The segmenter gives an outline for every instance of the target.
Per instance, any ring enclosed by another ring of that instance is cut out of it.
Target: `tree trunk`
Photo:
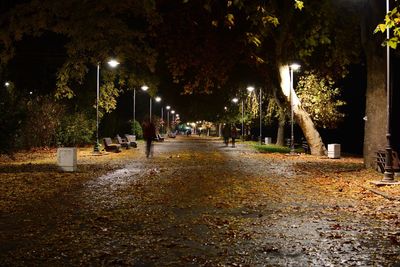
[[[278,96],[277,91],[275,88],[273,91],[274,101],[275,101],[277,105],[279,110],[278,109],[279,116],[278,120],[278,125],[277,138],[276,145],[283,146],[285,145],[285,131],[286,117],[285,110],[284,106]]]
[[[277,138],[276,145],[283,146],[285,145],[284,137],[285,121],[284,116],[282,120],[281,116],[280,115],[279,121],[277,134]]]
[[[386,144],[386,127],[387,123],[386,100],[386,68],[385,64],[386,60],[385,53],[386,49],[380,45],[382,39],[379,40],[380,35],[374,35],[373,31],[376,26],[385,16],[385,5],[384,1],[376,0],[369,0],[364,7],[363,14],[365,14],[364,20],[362,24],[363,40],[363,45],[366,57],[367,67],[366,111],[365,112],[366,116],[363,153],[364,157],[364,162],[366,167],[375,167],[375,152],[380,149],[384,149]]]
[[[279,65],[280,83],[282,92],[288,102],[290,103],[290,97],[291,95],[294,115],[294,118],[298,124],[301,128],[306,139],[310,147],[312,155],[322,156],[327,154],[326,149],[318,131],[317,130],[309,114],[303,109],[302,109],[300,101],[297,96],[294,90],[290,89],[290,74],[288,65]]]

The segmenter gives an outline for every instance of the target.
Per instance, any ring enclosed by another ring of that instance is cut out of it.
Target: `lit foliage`
[[[18,136],[20,132],[20,128],[25,116],[25,112],[23,103],[25,102],[25,99],[20,98],[18,94],[15,92],[15,88],[12,82],[9,86],[0,88],[0,154],[5,153],[10,154],[14,151]]]
[[[143,138],[143,131],[140,123],[136,120],[131,123],[131,130],[134,135],[136,135],[136,138],[139,139]]]
[[[63,106],[59,103],[51,96],[38,96],[27,100],[26,107],[26,118],[22,126],[21,133],[19,138],[20,146],[26,148],[50,146],[54,146],[56,143],[56,138],[57,130],[60,124],[61,120],[65,113]]]
[[[58,146],[72,146],[83,145],[91,143],[93,135],[96,129],[96,123],[94,119],[89,119],[87,115],[83,113],[74,113],[65,115],[61,120],[59,126],[57,130],[56,138]]]
[[[391,10],[389,12],[385,17],[384,23],[379,24],[375,29],[375,33],[379,32],[383,33],[387,31],[387,28],[392,29],[391,33],[392,35],[389,40],[386,40],[383,44],[383,45],[387,45],[395,50],[400,42],[400,2],[396,1],[398,5]]]
[[[149,86],[156,84],[150,73],[155,70],[156,54],[149,41],[151,28],[158,23],[158,18],[155,12],[155,2],[147,0],[139,1],[134,0],[120,1],[103,0],[99,1],[86,1],[74,0],[68,1],[32,0],[16,6],[8,13],[6,19],[0,20],[0,27],[9,31],[0,31],[0,59],[2,64],[6,63],[14,56],[16,43],[27,36],[39,37],[49,32],[65,37],[66,60],[57,74],[57,89],[55,95],[59,98],[71,98],[81,90],[86,89],[81,86],[87,79],[88,70],[94,70],[99,62],[102,68],[111,57],[117,57],[122,63],[114,72],[119,73],[117,78],[107,75],[108,70],[104,68],[101,72],[101,79],[106,85],[101,88],[103,98],[99,105],[107,112],[115,108],[115,102],[119,92],[116,86],[110,86],[118,79],[119,87],[129,88],[138,87],[146,82]]]
[[[334,87],[334,82],[329,79],[319,77],[316,73],[306,73],[305,75],[301,76],[296,89],[299,98],[301,102],[301,106],[308,112],[317,126],[325,128],[335,128],[340,121],[344,118],[345,114],[340,111],[340,107],[346,104],[344,101],[337,99],[340,95],[340,89]]]

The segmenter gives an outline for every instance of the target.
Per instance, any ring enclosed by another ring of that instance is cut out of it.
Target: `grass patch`
[[[252,145],[253,148],[259,152],[264,153],[290,153],[290,148],[283,146],[274,145],[274,144],[261,145],[258,143],[254,142]],[[303,151],[303,149],[302,148],[299,148],[295,149],[296,154],[297,153],[302,153]]]

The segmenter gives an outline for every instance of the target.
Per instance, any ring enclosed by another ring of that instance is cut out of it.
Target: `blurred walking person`
[[[229,124],[225,124],[222,130],[223,139],[224,139],[225,146],[228,146],[229,144],[229,139],[231,134],[231,130]]]
[[[232,126],[231,133],[232,143],[232,147],[235,147],[235,140],[237,137],[237,132],[236,125],[233,124]]]
[[[153,153],[152,142],[156,136],[156,132],[154,123],[149,119],[146,119],[143,124],[143,136],[146,142],[146,157],[149,158],[150,156],[153,157]]]

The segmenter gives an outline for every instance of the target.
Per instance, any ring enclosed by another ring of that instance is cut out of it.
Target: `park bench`
[[[103,141],[105,149],[108,152],[117,152],[115,153],[121,152],[121,145],[119,144],[112,143],[112,142],[111,138],[107,137],[102,139],[104,140]]]
[[[117,143],[118,144],[122,145],[120,146],[125,148],[128,149],[129,149],[130,145],[129,144],[126,140],[122,139],[117,133],[116,137]]]
[[[176,133],[172,132],[169,132],[168,135],[169,138],[175,138],[176,137]]]
[[[131,147],[136,148],[137,146],[136,139],[134,135],[125,134],[125,138],[128,143]]]
[[[164,140],[164,139],[160,134],[156,134],[155,140],[159,142],[163,142]]]
[[[385,171],[386,155],[386,151],[384,150],[380,150],[376,151],[375,161],[377,165],[377,170],[378,170],[382,173],[386,172]],[[392,163],[393,171],[396,172],[400,172],[400,161],[397,152],[392,150]]]

